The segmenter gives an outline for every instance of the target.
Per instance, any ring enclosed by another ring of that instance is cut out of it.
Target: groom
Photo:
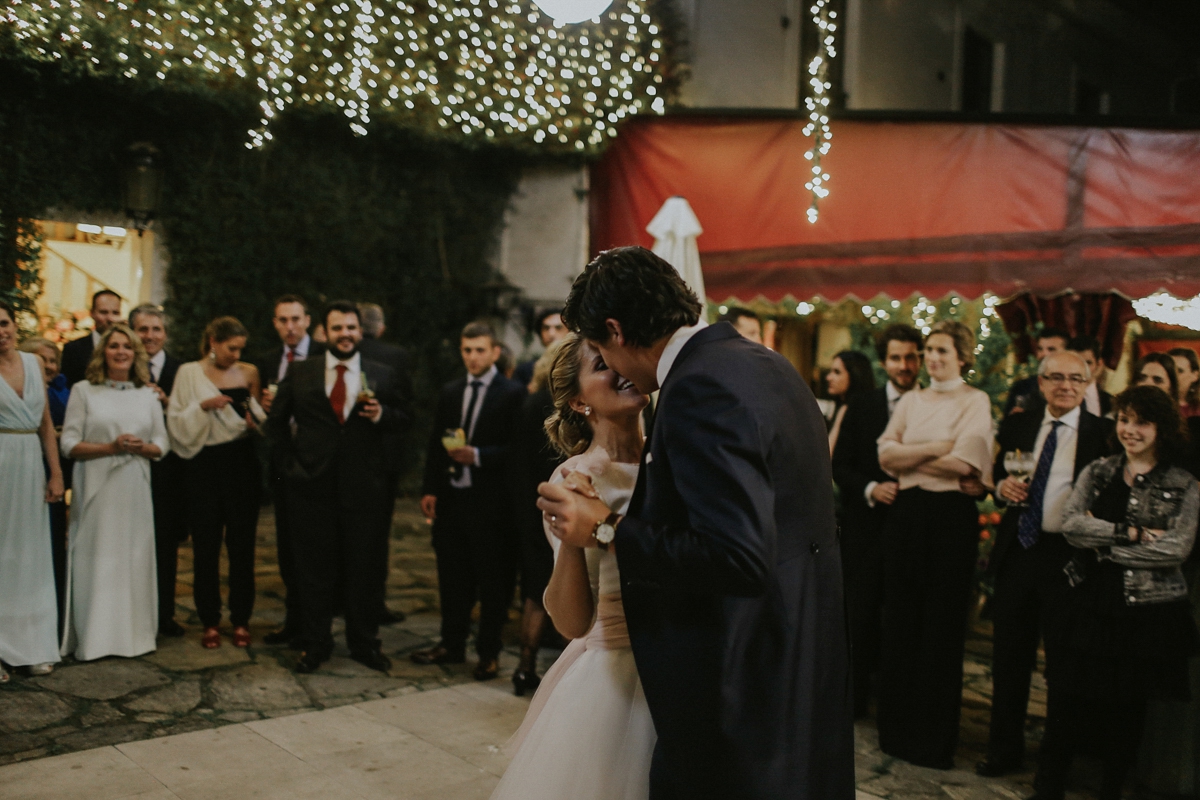
[[[851,800],[854,796],[853,738],[849,657],[827,438],[822,416],[809,389],[792,365],[770,350],[745,339],[725,322],[710,327],[700,320],[701,304],[672,267],[644,248],[628,247],[602,252],[575,281],[563,313],[564,321],[597,348],[607,364],[646,393],[662,390],[627,516],[612,514],[578,472],[558,485],[541,484],[539,504],[555,536],[573,545],[615,548],[632,648],[658,735],[650,776],[652,800],[696,800],[700,798]]]

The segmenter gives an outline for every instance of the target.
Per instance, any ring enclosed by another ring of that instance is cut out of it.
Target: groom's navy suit
[[[618,525],[615,546],[633,652],[658,735],[651,771],[651,799],[658,800],[811,798],[815,800],[851,800],[854,796],[853,738],[849,652],[827,437],[824,422],[810,390],[790,363],[770,350],[742,338],[724,322],[698,331],[682,349],[665,380],[628,516]]]

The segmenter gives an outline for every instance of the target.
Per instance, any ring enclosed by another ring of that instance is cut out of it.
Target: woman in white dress
[[[157,628],[157,592],[154,527],[149,462],[161,458],[169,449],[161,405],[149,382],[148,357],[140,340],[126,325],[115,324],[105,332],[93,354],[84,380],[74,386],[68,403],[61,440],[62,453],[75,460],[69,541],[66,617],[61,653],[85,661],[111,655],[131,657],[154,651]]]
[[[649,794],[649,772],[656,736],[632,654],[622,606],[617,562],[614,553],[596,548],[583,549],[564,545],[547,533],[555,552],[555,567],[545,594],[545,606],[556,628],[572,642],[545,676],[521,727],[511,744],[517,751],[491,800],[645,800]],[[606,365],[598,353],[573,333],[561,344],[548,378],[555,409],[546,426],[550,441],[570,458],[551,479],[555,483],[571,470],[587,474],[604,503],[622,514],[628,506],[636,482],[643,443],[641,413],[649,399]]]
[[[11,306],[0,299],[0,505],[0,658],[8,666],[28,666],[32,675],[48,674],[57,660],[57,601],[55,591],[48,503],[62,499],[63,481],[56,446],[54,427],[49,414],[41,361],[37,356],[17,351],[15,315]],[[0,663],[0,684],[9,682],[9,674]],[[48,481],[43,456],[51,474]]]

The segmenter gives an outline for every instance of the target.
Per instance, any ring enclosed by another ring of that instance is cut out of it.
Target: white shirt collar
[[[101,339],[101,334],[94,330],[93,330],[91,334],[91,339],[93,344],[93,348],[98,347]]]
[[[165,364],[166,356],[165,348],[149,359],[149,368],[150,366],[152,377],[153,375],[157,381],[157,377],[161,375],[161,370]]]
[[[356,353],[350,359],[343,361],[335,357],[331,348],[325,352],[325,367],[327,371],[335,369],[338,364],[346,366],[349,373],[357,373],[361,371],[361,353]]]
[[[296,356],[302,359],[306,359],[310,348],[311,339],[310,336],[306,333],[300,342],[293,348],[292,348]],[[289,348],[285,343],[284,348],[284,356],[286,359],[286,353]]]
[[[487,389],[496,376],[500,372],[494,364],[490,369],[481,376],[477,377],[467,374],[466,378],[468,388],[472,382],[477,380],[482,382],[482,388]]]
[[[1053,417],[1047,405],[1043,418],[1042,425],[1044,426],[1056,421],[1062,423],[1073,430],[1078,431],[1081,414],[1081,407],[1078,406],[1069,412],[1058,418]]]
[[[660,388],[664,385],[671,369],[683,348],[693,336],[708,326],[707,322],[701,318],[696,325],[681,327],[671,335],[658,363],[656,374],[657,381]]]
[[[904,394],[889,380],[887,380],[885,388],[886,398],[889,403],[896,403]]]

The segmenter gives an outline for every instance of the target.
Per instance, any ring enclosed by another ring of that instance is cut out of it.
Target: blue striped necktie
[[[1018,521],[1018,539],[1022,546],[1027,549],[1034,545],[1038,539],[1042,523],[1045,491],[1056,451],[1058,430],[1064,423],[1053,420],[1051,429],[1045,440],[1031,484],[1028,496],[1027,507]]]

